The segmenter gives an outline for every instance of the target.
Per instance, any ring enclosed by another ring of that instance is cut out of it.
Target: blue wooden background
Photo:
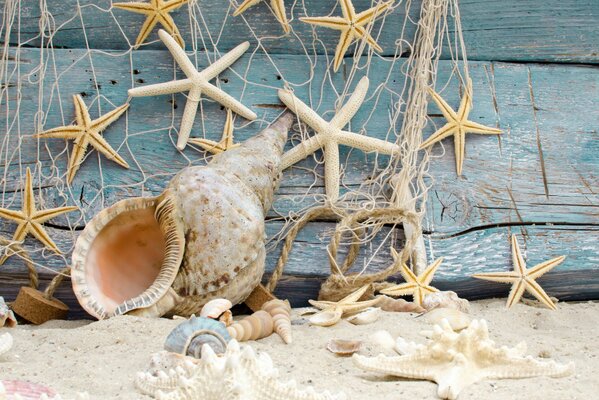
[[[505,133],[497,138],[472,135],[467,142],[464,175],[456,179],[452,142],[434,148],[430,171],[433,182],[427,205],[425,240],[429,259],[446,257],[435,279],[439,288],[455,290],[471,299],[506,294],[510,286],[472,280],[471,273],[511,269],[509,234],[517,233],[530,265],[565,253],[566,261],[539,281],[551,295],[567,300],[599,298],[599,66],[599,1],[557,0],[462,0],[460,10],[474,92],[473,121],[502,128]],[[117,9],[110,11],[110,1],[73,0],[37,2],[1,0],[5,20],[13,18],[12,31],[3,25],[2,38],[12,46],[3,56],[0,122],[3,126],[0,169],[3,207],[20,208],[20,190],[26,166],[35,169],[35,189],[45,200],[44,207],[76,204],[85,212],[64,215],[45,225],[60,248],[69,251],[84,224],[100,209],[124,197],[160,194],[172,175],[187,165],[205,163],[206,155],[189,146],[182,154],[174,146],[185,99],[183,95],[133,99],[128,113],[104,133],[106,138],[132,166],[126,171],[92,151],[69,188],[57,178],[66,172],[68,144],[61,140],[38,140],[31,137],[34,132],[73,122],[72,94],[80,93],[95,116],[127,101],[127,88],[170,80],[176,72],[170,55],[159,41],[129,53],[144,17]],[[308,99],[329,115],[335,101],[347,83],[350,52],[341,73],[329,76],[325,58],[313,56],[334,48],[339,34],[326,29],[318,29],[319,42],[313,45],[312,28],[298,21],[301,9],[295,6],[292,23],[296,36],[285,37],[264,3],[245,13],[246,22],[232,17],[228,2],[202,0],[172,13],[199,68],[214,60],[214,43],[222,54],[246,38],[252,43],[250,52],[217,79],[220,86],[251,107],[260,118],[252,124],[237,117],[235,136],[238,142],[253,136],[283,110],[275,91],[285,78],[292,86],[310,80],[306,51],[314,58],[314,81],[326,79],[332,90],[321,90],[320,84],[295,87],[297,96]],[[351,124],[367,128],[368,135],[388,139],[390,113],[403,84],[402,66],[410,48],[395,45],[405,17],[404,6],[387,16],[379,41],[386,51],[372,60],[368,74],[371,81],[370,97]],[[322,276],[328,273],[326,247],[334,222],[316,220],[300,233],[277,293],[299,306],[316,295]],[[286,171],[267,225],[270,236],[282,228],[281,217],[311,204],[315,198],[301,194],[323,195],[323,180],[306,171],[316,165],[311,158]],[[348,156],[342,185],[356,189],[371,171],[376,157],[342,149],[342,159]],[[219,139],[225,113],[214,102],[202,101],[202,118],[197,118],[192,135]],[[0,268],[0,294],[11,299],[27,280],[26,270],[15,256]],[[447,83],[442,97],[457,108],[461,91],[452,75],[449,49],[445,49],[439,64],[438,83]],[[39,242],[29,237],[24,244],[37,262],[57,271],[70,261],[40,250]],[[336,0],[306,0],[311,15],[328,15],[336,6]],[[61,286],[57,296],[71,305],[75,316],[81,316],[68,283]],[[190,14],[197,18],[199,6],[202,12],[200,37],[190,38]],[[386,249],[373,258],[371,266],[384,269],[392,260]],[[392,90],[375,90],[398,55],[389,85]],[[357,266],[370,259],[379,242],[375,241],[362,250]],[[248,24],[262,35],[272,35],[257,47]],[[270,249],[266,269],[273,270],[279,249]],[[433,103],[428,112],[435,125],[444,122]],[[11,237],[15,226],[2,220],[0,234]],[[358,11],[371,6],[370,0],[353,0]],[[409,15],[418,18],[420,1],[413,1]],[[41,268],[42,286],[54,275]],[[403,239],[400,230],[391,233],[398,247]],[[413,39],[414,24],[407,24],[406,39]],[[45,60],[46,71],[40,71],[40,61]],[[433,131],[430,123],[424,135]]]

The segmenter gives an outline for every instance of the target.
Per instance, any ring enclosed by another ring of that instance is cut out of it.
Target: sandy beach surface
[[[147,368],[151,354],[162,349],[164,338],[180,321],[164,319],[145,319],[125,316],[103,321],[52,321],[40,326],[21,325],[12,329],[0,328],[0,334],[9,331],[14,337],[14,347],[0,358],[0,379],[21,379],[49,385],[65,398],[72,398],[79,392],[87,392],[92,399],[147,399],[136,391],[133,382],[136,372]],[[543,377],[523,380],[500,380],[479,382],[465,389],[459,399],[596,399],[599,392],[599,348],[598,344],[599,302],[561,303],[557,312],[518,303],[511,311],[504,308],[504,300],[471,301],[471,316],[488,320],[491,338],[499,345],[515,346],[519,341],[527,341],[529,354],[535,357],[550,358],[562,363],[574,361],[576,370],[572,376],[556,379]],[[256,342],[248,342],[258,351],[267,351],[278,368],[282,380],[293,379],[303,385],[312,385],[318,390],[343,391],[349,399],[436,399],[436,385],[432,382],[405,380],[362,371],[353,365],[351,358],[337,356],[324,349],[329,338],[364,340],[365,344],[360,354],[375,355],[383,351],[392,356],[392,351],[384,351],[369,340],[376,330],[388,330],[394,337],[400,336],[413,341],[424,341],[418,332],[431,326],[426,320],[407,313],[384,313],[374,324],[355,326],[345,321],[329,328],[310,326],[297,308],[293,313],[293,343],[286,346],[276,334]]]

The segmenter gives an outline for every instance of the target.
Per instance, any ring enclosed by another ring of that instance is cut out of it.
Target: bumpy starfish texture
[[[257,115],[224,91],[208,82],[231,65],[246,52],[249,46],[249,42],[245,42],[239,45],[202,71],[198,71],[184,51],[167,31],[159,30],[159,36],[171,53],[177,63],[188,79],[177,80],[130,89],[128,92],[131,97],[160,95],[188,91],[186,104],[182,119],[177,145],[178,150],[183,150],[187,143],[197,111],[201,95],[204,94],[209,97],[247,119],[253,120]]]
[[[188,143],[197,145],[203,149],[213,154],[218,154],[228,150],[239,146],[240,144],[233,142],[233,133],[234,129],[232,111],[229,109],[227,109],[227,116],[221,140],[218,142],[206,139],[200,138],[189,138]]]
[[[0,208],[0,217],[16,222],[18,225],[13,236],[13,241],[20,242],[24,240],[27,234],[31,234],[35,237],[47,247],[56,253],[61,254],[57,246],[49,236],[42,225],[45,222],[59,215],[69,212],[77,210],[77,207],[64,207],[42,210],[37,210],[35,205],[33,189],[30,170],[27,167],[25,186],[23,190],[22,205],[22,211],[17,211]],[[5,261],[6,257],[2,257],[1,264]]]
[[[89,146],[90,145],[111,160],[126,168],[130,168],[128,164],[110,145],[102,136],[101,132],[120,117],[127,109],[129,105],[125,104],[92,121],[89,112],[83,100],[80,95],[73,95],[75,109],[76,125],[63,126],[51,129],[34,135],[37,138],[58,138],[74,140],[74,147],[68,163],[67,182],[72,183],[76,173],[79,169]]]
[[[441,325],[435,325],[429,341],[423,346],[398,338],[395,348],[402,356],[390,357],[382,355],[375,357],[367,357],[356,354],[353,355],[354,364],[365,370],[399,377],[435,381],[438,385],[438,397],[445,399],[456,399],[464,388],[476,382],[488,379],[519,379],[539,376],[562,377],[571,374],[574,368],[573,362],[563,366],[552,361],[546,362],[536,360],[529,356],[524,356],[527,345],[523,342],[511,349],[506,346],[498,347],[489,338],[488,328],[485,320],[475,320],[470,323],[469,327],[458,333],[453,331],[446,319]]]
[[[290,25],[287,18],[285,9],[284,0],[270,0],[271,7],[277,19],[283,28],[285,33],[290,33]],[[244,0],[238,7],[234,12],[233,16],[237,16],[244,12],[249,8],[257,4],[263,0]]]
[[[379,3],[374,7],[359,13],[356,12],[351,0],[340,0],[343,17],[332,17],[328,16],[322,17],[304,17],[299,20],[311,24],[341,31],[341,35],[336,50],[334,60],[334,71],[337,71],[349,46],[356,40],[364,40],[378,52],[383,50],[376,42],[367,30],[367,26],[377,17],[388,9],[392,5],[394,1]]]
[[[179,31],[172,17],[169,13],[180,7],[190,0],[150,0],[149,3],[143,2],[135,2],[113,3],[114,7],[133,12],[146,15],[146,19],[135,42],[135,48],[139,47],[147,38],[155,26],[159,24],[174,37],[178,44],[184,48],[184,43]]]
[[[429,88],[429,93],[439,108],[446,119],[447,123],[431,135],[426,141],[421,144],[420,149],[426,148],[448,137],[453,135],[456,161],[456,166],[457,176],[461,175],[465,152],[465,138],[467,133],[486,134],[500,134],[503,132],[499,129],[490,127],[468,120],[469,114],[472,107],[472,81],[468,79],[468,83],[457,112],[452,109],[441,97],[438,93]]]
[[[286,106],[297,114],[298,118],[314,130],[316,134],[298,145],[283,155],[281,170],[285,169],[312,154],[319,149],[323,149],[325,164],[325,187],[328,198],[333,203],[338,199],[340,182],[339,161],[339,145],[344,145],[360,149],[366,152],[377,151],[384,154],[398,154],[400,150],[398,145],[378,139],[342,130],[350,121],[362,105],[368,89],[369,81],[367,77],[363,77],[359,82],[354,92],[346,103],[329,122],[325,121],[308,106],[295,96],[291,91],[279,89],[279,97]]]
[[[13,343],[13,339],[10,333],[5,333],[1,335],[0,336],[0,356],[9,351],[12,347]]]
[[[331,326],[339,322],[344,315],[348,315],[355,314],[366,309],[366,308],[375,306],[381,299],[381,296],[371,300],[362,301],[358,301],[368,289],[370,285],[366,285],[342,299],[336,302],[330,301],[321,301],[309,300],[310,305],[322,311],[315,314],[310,318],[310,322],[314,325],[325,326]]]
[[[398,296],[413,295],[413,302],[418,305],[422,305],[425,295],[438,291],[439,290],[429,285],[436,271],[443,261],[443,258],[438,258],[419,275],[417,276],[406,264],[402,262],[400,256],[395,249],[391,248],[392,255],[395,263],[401,263],[401,268],[400,272],[406,281],[407,282],[381,290],[381,293],[393,296]]]
[[[256,400],[338,400],[346,398],[342,394],[334,395],[326,391],[318,394],[312,387],[302,390],[293,382],[282,382],[267,353],[255,354],[251,347],[246,346],[242,349],[234,338],[229,343],[224,354],[218,357],[207,343],[201,348],[201,360],[166,352],[155,353],[148,372],[139,373],[135,382],[137,388],[146,395],[165,400],[210,400],[233,399]]]
[[[514,267],[514,271],[510,272],[497,272],[474,274],[474,278],[504,283],[511,283],[512,287],[505,307],[509,308],[519,301],[526,290],[542,303],[552,310],[557,310],[556,306],[536,280],[538,278],[564,261],[565,256],[557,257],[539,264],[531,268],[526,269],[526,264],[522,256],[517,239],[516,235],[512,235],[511,239],[512,249],[512,258]]]

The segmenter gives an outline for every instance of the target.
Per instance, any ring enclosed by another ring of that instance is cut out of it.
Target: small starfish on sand
[[[285,33],[290,33],[290,26],[287,18],[285,9],[284,0],[270,0],[271,7],[277,19],[282,26]],[[244,12],[249,8],[257,4],[263,0],[244,0],[238,7],[234,12],[233,16],[237,16]]]
[[[310,304],[321,311],[315,314],[310,318],[310,322],[315,325],[324,326],[331,326],[337,323],[344,315],[357,313],[375,305],[381,300],[381,296],[371,300],[362,301],[358,301],[368,289],[370,285],[368,284],[342,299],[336,302],[330,301],[321,301],[309,300]]]
[[[172,17],[169,13],[180,7],[190,0],[150,0],[150,3],[140,2],[136,2],[114,3],[113,6],[117,8],[145,15],[147,16],[135,43],[136,48],[140,46],[147,38],[152,30],[158,23],[173,36],[179,45],[184,48],[184,43],[179,31]]]
[[[51,129],[34,135],[34,137],[41,138],[57,138],[70,139],[74,140],[74,148],[69,160],[67,176],[67,183],[71,183],[82,162],[88,147],[90,145],[110,159],[114,161],[125,168],[129,168],[128,164],[110,145],[100,134],[104,130],[121,116],[127,109],[130,104],[125,104],[98,118],[92,121],[87,108],[83,100],[80,95],[73,95],[75,109],[76,125],[63,126]]]
[[[281,171],[312,154],[319,149],[323,149],[325,168],[325,189],[329,200],[333,203],[338,199],[340,181],[339,164],[339,144],[361,149],[366,152],[377,151],[384,154],[398,154],[400,150],[399,146],[393,143],[343,130],[359,109],[363,102],[369,86],[369,81],[367,77],[363,77],[359,82],[354,92],[346,103],[329,122],[325,121],[308,106],[300,100],[289,90],[279,89],[279,97],[286,106],[297,114],[298,118],[312,128],[316,134],[312,137],[302,142],[283,155],[281,166]]]
[[[400,256],[394,248],[391,248],[391,252],[395,263],[401,263],[401,268],[400,272],[406,281],[407,282],[381,290],[381,293],[393,296],[413,295],[413,302],[418,305],[422,305],[422,301],[426,295],[437,291],[439,290],[429,285],[436,271],[442,262],[443,258],[439,258],[426,268],[420,275],[416,276],[405,263],[402,262]]]
[[[49,236],[42,225],[45,222],[61,214],[78,210],[78,208],[73,206],[56,208],[43,210],[37,210],[35,206],[33,188],[30,169],[27,167],[25,186],[23,189],[22,204],[22,211],[16,211],[3,208],[0,208],[0,217],[16,222],[18,225],[13,236],[13,241],[20,242],[24,240],[27,234],[31,234],[35,237],[47,247],[56,253],[62,254],[57,246]],[[6,260],[7,256],[4,256],[0,261],[0,265]]]
[[[159,30],[159,36],[171,53],[177,63],[188,79],[177,80],[130,89],[128,93],[131,97],[162,95],[188,91],[187,101],[183,115],[176,148],[183,150],[187,144],[202,93],[209,97],[247,119],[252,120],[256,118],[256,114],[221,89],[208,82],[231,65],[249,49],[249,42],[245,42],[239,45],[202,71],[198,71],[185,52],[165,30]]]
[[[527,269],[519,247],[516,235],[512,235],[511,239],[512,249],[512,258],[514,266],[514,271],[510,272],[497,272],[474,274],[474,278],[504,283],[511,283],[512,287],[508,297],[506,307],[509,308],[520,300],[525,290],[530,293],[542,303],[552,310],[558,309],[554,303],[542,288],[535,280],[564,261],[565,256],[557,257]]]
[[[485,126],[469,120],[468,117],[472,107],[472,81],[469,79],[464,95],[462,99],[457,113],[445,102],[438,93],[429,88],[429,92],[435,102],[448,122],[430,136],[426,141],[422,143],[419,149],[423,149],[450,136],[454,135],[454,142],[457,176],[461,175],[465,151],[465,138],[467,133],[486,134],[500,134],[503,132],[499,129]]]
[[[321,17],[304,17],[299,20],[314,25],[321,26],[341,31],[341,35],[336,49],[333,66],[336,73],[350,45],[356,40],[364,40],[378,52],[383,51],[366,29],[367,25],[373,22],[373,20],[385,11],[393,4],[394,0],[378,4],[371,8],[357,14],[351,0],[340,0],[343,17],[333,17],[329,16]]]
[[[187,143],[198,145],[203,149],[213,154],[218,154],[228,150],[239,146],[240,144],[233,142],[233,133],[234,129],[232,111],[229,109],[227,109],[227,116],[221,140],[218,142],[206,139],[200,138],[190,138]]]

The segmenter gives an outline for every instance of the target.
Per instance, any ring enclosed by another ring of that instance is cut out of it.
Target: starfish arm
[[[27,221],[23,221],[18,224],[18,225],[13,235],[13,241],[16,242],[22,242],[25,238],[27,235],[28,229],[28,225],[29,225]]]
[[[281,171],[293,165],[309,156],[322,147],[320,139],[318,135],[316,135],[300,143],[296,146],[287,152],[282,156],[281,165],[280,167]]]
[[[514,269],[520,276],[524,276],[527,273],[526,268],[526,264],[523,258],[516,235],[511,236],[512,260]]]
[[[340,171],[339,148],[337,144],[329,141],[324,148],[324,168],[325,192],[331,202],[336,202],[339,196],[340,178]]]
[[[508,308],[512,307],[514,304],[518,303],[522,296],[527,286],[526,282],[522,279],[519,279],[513,284],[507,299],[506,306]]]
[[[179,30],[172,17],[168,14],[163,16],[159,20],[160,23],[175,40],[182,49],[186,48],[183,40],[182,36]]]
[[[403,276],[407,283],[415,282],[415,283],[419,282],[419,279],[411,269],[404,263],[402,263],[400,267],[400,272],[402,276]]]
[[[484,369],[484,374],[487,379],[507,379],[528,378],[540,376],[559,377],[569,376],[574,370],[574,363],[569,363],[564,365],[555,363],[555,361],[543,362],[530,357],[511,357],[498,365],[492,365]]]
[[[248,50],[249,46],[249,42],[245,41],[237,46],[203,70],[200,74],[202,77],[208,81],[214,78],[222,72],[229,67],[237,60]]]
[[[382,154],[395,155],[399,155],[400,147],[394,143],[388,142],[383,140],[346,131],[342,131],[336,136],[338,143],[359,149],[365,152],[378,152]]]
[[[284,0],[271,0],[270,4],[277,19],[283,28],[285,33],[289,33],[291,29],[286,15],[286,11],[284,3]]]
[[[530,293],[538,300],[544,304],[549,308],[553,310],[557,310],[557,307],[551,299],[539,284],[535,280],[526,279],[526,283],[527,285],[526,290]]]
[[[91,125],[91,119],[89,113],[85,104],[81,96],[79,95],[73,95],[74,105],[75,109],[75,113],[77,124],[82,127],[87,127]]]
[[[219,103],[225,107],[230,109],[236,113],[249,120],[253,120],[257,118],[257,115],[252,111],[230,95],[213,85],[209,83],[202,85],[202,92],[207,96],[211,98]]]
[[[177,63],[187,77],[190,78],[197,74],[197,70],[195,66],[186,54],[182,47],[166,30],[160,29],[158,33],[160,38],[166,46]]]
[[[298,98],[290,91],[283,89],[279,89],[278,94],[281,101],[291,110],[297,115],[300,120],[308,125],[317,133],[324,131],[328,128],[328,123],[325,121],[307,105]]]
[[[565,256],[560,256],[547,261],[546,261],[531,268],[527,270],[527,277],[534,280],[538,278],[555,267],[560,264],[565,260]]]
[[[143,86],[130,89],[128,91],[129,96],[136,97],[154,96],[181,92],[188,91],[192,89],[192,81],[189,79],[185,79],[181,80],[175,80],[167,82]]]
[[[371,284],[368,284],[363,286],[357,290],[353,292],[339,301],[339,303],[350,303],[357,302],[366,292],[369,288]]]
[[[362,369],[373,372],[407,378],[429,380],[434,380],[434,376],[435,369],[430,367],[430,361],[414,355],[398,356],[390,357],[382,355],[375,357],[368,357],[358,354],[354,354],[352,358],[355,365]]]
[[[31,172],[28,167],[26,170],[26,177],[25,186],[23,189],[23,198],[22,211],[25,216],[31,217],[36,211],[34,200],[34,196]]]
[[[31,222],[29,225],[29,229],[32,234],[46,247],[58,254],[62,254],[62,253],[43,227],[42,225],[36,222]]]
[[[233,16],[238,16],[242,13],[244,12],[251,7],[259,3],[262,0],[245,0],[237,7],[238,8],[234,11]]]
[[[78,170],[87,151],[87,148],[89,143],[86,136],[81,136],[75,139],[72,152],[69,159],[67,171],[67,181],[69,184],[74,180],[75,175]]]
[[[189,144],[193,144],[198,146],[204,150],[213,154],[218,154],[223,152],[223,151],[227,150],[221,143],[206,139],[198,138],[191,138],[187,140]]]
[[[497,128],[490,127],[470,121],[466,121],[462,123],[463,128],[469,133],[484,134],[501,134],[503,131]]]
[[[353,314],[363,310],[369,307],[372,307],[379,303],[381,297],[377,297],[377,298],[365,301],[352,303],[341,305],[344,314]]]
[[[318,309],[323,310],[329,308],[333,308],[335,307],[337,303],[336,302],[328,301],[318,301],[310,299],[309,298],[309,303],[314,307]]]
[[[458,116],[455,112],[439,94],[430,88],[428,90],[430,95],[448,122],[454,122],[458,120]]]
[[[457,112],[457,116],[458,120],[462,121],[466,121],[471,110],[472,106],[472,83],[471,79],[468,79],[464,94],[462,98]]]
[[[157,13],[152,13],[154,14],[149,14],[144,22],[136,39],[134,47],[138,47],[143,43],[144,43],[147,38],[158,22],[159,18]]]
[[[151,15],[154,11],[150,3],[134,2],[126,2],[122,3],[113,3],[112,6],[121,9],[129,11],[146,15]]]
[[[175,10],[179,8],[185,4],[190,0],[171,0],[166,2],[165,2],[163,7],[162,10],[164,12],[170,12]]]
[[[458,128],[458,131],[454,135],[454,148],[456,168],[457,175],[460,176],[462,175],[463,164],[465,156],[465,134],[462,128]]]
[[[364,27],[362,27],[356,26],[354,29],[355,35],[354,35],[356,39],[363,39],[377,52],[382,52],[383,50],[382,48]]]
[[[342,13],[345,19],[349,21],[353,21],[355,19],[356,15],[355,9],[353,5],[352,0],[339,0],[339,3],[341,7]]]
[[[64,126],[51,129],[44,131],[34,135],[35,138],[52,138],[73,139],[77,138],[82,132],[84,128],[74,125]]]
[[[434,275],[439,267],[443,261],[443,257],[439,257],[441,258],[436,259],[431,265],[427,267],[423,273],[419,276],[419,280],[422,285],[429,285],[432,280]]]
[[[417,287],[416,287],[413,293],[413,303],[417,304],[417,305],[421,306],[425,296],[428,293],[419,286]]]
[[[472,277],[478,279],[502,283],[512,283],[516,281],[521,278],[521,275],[516,272],[492,272],[490,273],[483,273],[473,274]]]
[[[414,291],[418,286],[415,282],[411,282],[409,283],[405,283],[397,285],[384,289],[380,291],[381,293],[397,297],[402,296],[409,295],[413,295]]]
[[[20,223],[26,218],[24,214],[20,211],[13,210],[2,208],[0,208],[0,218],[2,218],[10,220],[15,222]]]
[[[428,147],[435,143],[440,141],[456,133],[458,128],[456,126],[453,122],[449,122],[441,128],[435,132],[425,141],[420,145],[419,149],[423,149]]]
[[[336,128],[341,129],[348,124],[360,108],[368,91],[369,81],[365,75],[359,82],[349,99],[334,116],[329,123]]]
[[[182,151],[186,146],[188,140],[194,123],[200,99],[201,91],[200,87],[194,87],[189,93],[187,99],[185,108],[183,114],[180,128],[178,133],[177,148]]]
[[[350,29],[342,31],[340,37],[339,42],[336,48],[333,66],[334,72],[337,72],[349,47],[353,41],[353,31]]]
[[[366,10],[359,13],[355,16],[355,24],[359,26],[363,26],[371,22],[375,18],[383,13],[393,4],[394,0],[383,3],[380,3],[376,6]]]
[[[234,145],[233,138],[234,127],[233,120],[233,114],[231,109],[227,109],[227,114],[224,127],[223,128],[223,133],[221,138],[221,142],[225,149],[229,149]]]
[[[324,27],[337,30],[349,30],[349,25],[347,20],[341,17],[301,17],[300,21],[313,25]]]
[[[89,138],[89,143],[97,150],[111,160],[114,161],[120,165],[125,168],[129,168],[128,164],[110,145],[101,135],[97,133],[92,133]]]
[[[32,219],[36,222],[41,224],[57,216],[65,213],[72,212],[78,210],[78,207],[70,206],[62,207],[50,209],[42,210],[35,212]]]
[[[98,118],[92,121],[91,128],[99,132],[103,131],[105,129],[114,122],[129,108],[129,104],[127,103],[119,107],[118,107],[110,112],[105,114]]]

